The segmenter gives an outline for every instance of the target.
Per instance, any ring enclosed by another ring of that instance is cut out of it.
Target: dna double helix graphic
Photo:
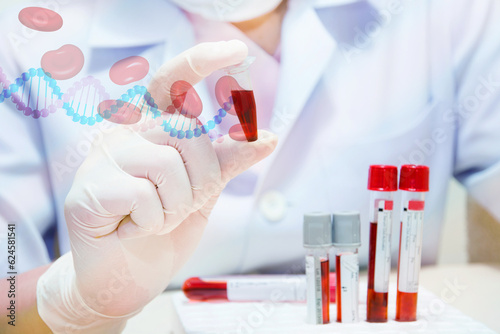
[[[62,105],[60,88],[55,81],[45,74],[44,70],[40,70],[31,69],[23,74],[11,84],[0,67],[0,84],[1,90],[0,99],[0,103],[4,102],[6,99],[10,99],[22,113],[26,116],[31,116],[36,119],[40,117],[46,117],[51,113],[55,113]],[[32,96],[31,92],[34,84],[37,88],[36,96]],[[35,104],[34,110],[29,106]],[[41,97],[43,101],[39,101]]]
[[[216,125],[221,123],[233,104],[232,97],[228,98],[213,118],[204,124],[195,117],[185,117],[181,107],[173,105],[168,106],[165,111],[161,111],[155,103],[154,99],[144,86],[137,85],[130,89],[118,99],[112,100],[98,79],[89,76],[74,83],[66,92],[62,92],[56,81],[41,68],[36,69],[32,68],[22,74],[11,83],[8,79],[0,66],[0,104],[9,99],[25,116],[37,119],[41,117],[45,118],[61,109],[65,110],[66,114],[74,122],[83,125],[91,126],[101,122],[105,119],[116,123],[129,124],[134,130],[145,131],[160,126],[172,137],[191,139],[207,133],[212,141],[220,136],[214,129]]]

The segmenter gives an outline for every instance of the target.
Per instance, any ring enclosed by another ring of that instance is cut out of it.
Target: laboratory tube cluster
[[[397,275],[396,321],[417,321],[417,298],[422,246],[425,199],[425,194],[429,189],[429,170],[428,166],[412,165],[401,165],[398,185],[398,170],[396,166],[382,165],[373,165],[369,167],[368,188],[370,195],[369,223],[370,227],[367,301],[367,322],[388,322],[388,301],[389,277],[391,266],[391,237],[394,203],[394,196],[399,187],[401,199],[401,213],[398,268]],[[303,244],[306,251],[305,259],[307,295],[307,321],[312,324],[325,324],[330,322],[329,314],[330,296],[331,291],[329,258],[330,250],[334,248],[335,264],[335,297],[337,309],[336,321],[342,323],[359,322],[359,267],[358,250],[361,245],[360,230],[360,215],[358,211],[332,213],[310,213],[304,215],[303,230]]]

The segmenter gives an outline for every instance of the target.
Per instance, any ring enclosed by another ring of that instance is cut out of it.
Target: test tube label
[[[258,276],[254,279],[247,277],[240,278],[236,277],[227,280],[227,292],[228,300],[233,301],[258,300],[269,300],[274,302],[285,301],[306,301],[305,288],[299,289],[305,285],[305,278],[301,277],[279,278],[267,278],[264,280]]]
[[[321,278],[321,267],[320,258],[313,256],[306,256],[306,260],[305,264],[307,284],[307,306],[308,322],[314,324],[323,324],[322,303]]]
[[[393,201],[381,200],[378,203],[376,215],[377,219],[376,253],[375,261],[374,284],[374,290],[379,293],[383,293],[388,292],[388,288],[391,265],[391,242],[392,220]]]
[[[424,201],[409,201],[404,208],[402,219],[401,232],[400,260],[399,264],[398,287],[399,291],[409,293],[414,293],[418,292],[419,273],[421,264],[421,255],[423,228]]]
[[[359,318],[358,312],[359,288],[359,263],[358,254],[341,254],[340,261],[341,269],[340,267],[341,279],[341,301],[342,323],[349,323],[358,322]]]

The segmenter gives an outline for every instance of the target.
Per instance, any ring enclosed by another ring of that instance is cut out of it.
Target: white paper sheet
[[[365,300],[360,302],[360,316],[361,322],[353,324],[346,324],[336,323],[336,304],[330,304],[330,315],[331,323],[324,325],[310,325],[306,323],[306,305],[302,303],[274,303],[269,302],[255,303],[227,302],[196,302],[190,301],[180,292],[173,296],[173,301],[183,326],[187,334],[236,334],[285,333],[289,334],[328,333],[363,334],[373,333],[396,334],[406,333],[461,334],[496,334],[493,330],[465,315],[453,307],[447,304],[427,290],[420,288],[418,300],[417,321],[404,323],[395,321],[395,310],[396,288],[395,283],[391,283],[389,290],[389,322],[379,324],[366,322],[366,287],[360,291],[360,298]],[[362,286],[367,285],[363,281]]]

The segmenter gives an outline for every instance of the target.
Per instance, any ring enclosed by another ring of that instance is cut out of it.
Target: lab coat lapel
[[[264,177],[260,178],[256,193],[260,193],[270,170],[279,156],[279,152],[283,146],[295,123],[322,76],[331,59],[336,43],[330,34],[325,28],[313,8],[305,5],[300,1],[294,2],[292,1],[283,25],[282,34],[282,50],[280,76],[280,80],[271,123],[271,130],[279,135],[278,145],[273,155],[269,157],[264,169]]]
[[[154,74],[164,63],[196,44],[196,40],[193,29],[189,21],[180,8],[165,0],[148,0],[147,7],[155,9],[151,11],[144,11],[145,3],[134,0],[109,0],[107,1],[95,1],[96,13],[92,20],[89,36],[89,46],[94,49],[107,48],[133,48],[163,45],[164,49],[159,62],[151,62],[150,73]],[[203,91],[198,94],[205,99],[209,95],[205,84],[201,83],[197,89]]]
[[[271,129],[280,135],[281,142],[283,142],[312,93],[330,60],[335,46],[335,42],[318,17],[314,9],[301,3],[292,3],[283,25],[282,36],[282,50],[280,82],[277,94],[275,106],[271,123]]]
[[[167,36],[172,36],[177,34],[182,35],[183,31],[179,29],[179,17],[184,17],[179,8],[164,0],[149,0],[146,2],[142,2],[134,0],[109,0],[107,1],[95,1],[96,13],[93,17],[89,37],[89,44],[91,47],[110,48],[116,48],[133,47],[158,44],[164,42]]]

